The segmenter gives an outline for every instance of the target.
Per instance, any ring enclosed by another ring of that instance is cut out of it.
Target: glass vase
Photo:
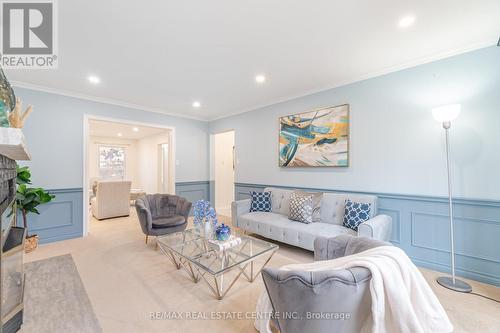
[[[212,240],[214,234],[213,225],[211,221],[205,221],[204,224],[204,235],[207,240]]]
[[[3,71],[0,66],[0,127],[10,127],[8,116],[10,112],[14,109],[16,102],[15,94]]]
[[[196,221],[192,224],[194,225],[194,229],[196,234],[202,236],[204,233],[203,227],[204,228],[202,221]]]

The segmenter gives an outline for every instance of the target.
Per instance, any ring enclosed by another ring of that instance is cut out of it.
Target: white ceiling
[[[125,139],[136,140],[155,135],[166,133],[167,129],[161,128],[152,127],[144,126],[138,126],[130,124],[106,121],[96,120],[89,120],[89,135],[92,136],[113,138],[120,139]],[[139,131],[132,131],[135,126]],[[121,133],[122,135],[120,138],[117,133]]]
[[[217,0],[212,1],[170,0],[123,1],[74,0],[58,1],[59,19],[59,70],[8,70],[7,75],[15,85],[57,92],[155,111],[203,119],[214,119],[336,86],[497,43],[500,32],[500,0],[376,0],[313,1],[295,0],[255,0],[251,1]],[[399,19],[406,15],[415,15],[415,25],[405,30],[398,27]],[[94,87],[86,79],[89,74],[99,75],[101,83]],[[257,86],[254,76],[265,72],[268,82]],[[195,99],[202,103],[201,109],[193,109],[191,105]]]

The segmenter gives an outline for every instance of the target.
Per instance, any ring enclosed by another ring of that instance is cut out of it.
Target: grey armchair
[[[156,236],[168,234],[184,230],[187,225],[188,218],[192,205],[188,200],[179,196],[166,194],[147,194],[136,199],[135,205],[139,221],[143,232],[146,236],[146,245],[148,241],[148,236]]]
[[[371,310],[371,299],[369,285],[371,274],[368,269],[361,267],[354,267],[349,269],[313,272],[297,271],[287,271],[274,268],[264,268],[262,272],[263,280],[274,310],[280,316],[271,323],[283,333],[292,333],[313,332],[318,333],[329,332],[355,333],[360,332],[362,326]],[[326,260],[349,255],[380,246],[390,245],[389,243],[364,237],[356,237],[349,235],[343,235],[332,238],[317,237],[314,243],[315,253],[315,260]],[[290,314],[295,314],[297,318],[301,316],[303,320],[295,319],[290,319]],[[319,318],[321,314],[331,316]]]

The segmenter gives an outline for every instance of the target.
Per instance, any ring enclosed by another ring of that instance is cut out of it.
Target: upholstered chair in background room
[[[186,199],[179,196],[166,194],[149,194],[137,198],[135,205],[139,221],[143,232],[146,236],[146,245],[150,236],[157,236],[164,235],[184,230],[186,228],[189,214],[192,206],[192,203]]]
[[[129,216],[130,212],[130,197],[131,181],[119,180],[121,181],[98,181],[96,187],[96,194],[91,201],[91,205],[92,215],[99,220],[117,217]]]

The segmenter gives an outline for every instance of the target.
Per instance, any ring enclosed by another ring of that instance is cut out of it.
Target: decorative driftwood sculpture
[[[32,106],[30,105],[28,106],[24,112],[24,113],[21,111],[22,107],[22,102],[20,98],[16,98],[16,104],[14,110],[10,112],[8,117],[9,119],[10,126],[14,128],[23,128],[25,120],[32,111]]]

